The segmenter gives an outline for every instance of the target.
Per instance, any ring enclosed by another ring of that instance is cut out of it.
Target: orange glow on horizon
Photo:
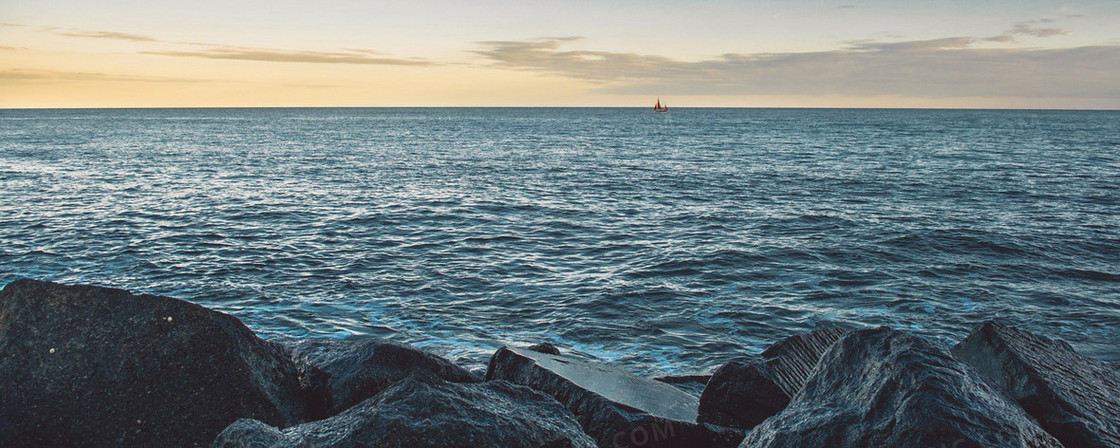
[[[828,7],[817,2],[781,2],[752,4],[715,0],[704,11],[684,4],[662,3],[637,11],[610,2],[579,7],[539,0],[487,9],[434,0],[388,5],[325,4],[322,15],[309,16],[309,5],[279,0],[268,16],[246,5],[204,0],[196,8],[159,0],[95,6],[72,0],[53,5],[13,0],[0,16],[0,108],[153,107],[442,106],[570,106],[647,107],[658,94],[674,107],[792,107],[1120,109],[1120,39],[1108,24],[1120,19],[1120,6],[1107,3],[1037,10],[1015,5],[944,6],[919,2],[905,7],[858,6]],[[664,23],[666,28],[652,30],[648,23]]]

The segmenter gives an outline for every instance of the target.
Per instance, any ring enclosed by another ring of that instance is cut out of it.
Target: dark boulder
[[[744,429],[749,429],[781,411],[801,388],[822,355],[849,330],[836,327],[826,327],[807,333],[792,336],[775,343],[759,354],[732,360],[717,369],[699,397],[698,421]]]
[[[416,373],[430,374],[448,381],[464,383],[481,381],[480,377],[446,359],[412,346],[371,336],[355,335],[343,339],[327,338],[314,338],[286,343],[297,358],[302,359],[330,374],[329,382],[334,404],[334,413],[340,412],[385,389],[394,383]]]
[[[794,335],[781,340],[773,344],[763,351],[760,355],[767,360],[767,364],[774,375],[772,380],[791,397],[798,393],[814,369],[822,355],[836,342],[852,330],[839,327],[824,327],[810,332]]]
[[[313,368],[297,365],[282,347],[258,338],[235,317],[173,298],[149,295],[135,295],[123,290],[89,286],[70,286],[31,280],[19,280],[8,284],[0,293],[0,435],[0,446],[207,446],[221,430],[241,417],[251,417],[282,427],[315,418],[313,406],[320,399],[308,390],[320,388],[323,376]]]
[[[748,430],[770,417],[780,412],[788,405],[790,398],[773,380],[774,374],[761,356],[756,355],[736,359],[728,362],[718,368],[700,396],[697,421]]]
[[[1045,432],[1015,403],[998,390],[982,381],[979,374],[953,358],[946,350],[923,338],[885,328],[854,331],[843,337],[825,353],[802,388],[782,412],[756,426],[742,443],[741,448],[782,447],[998,447],[1061,448],[1059,442]]]
[[[550,342],[542,342],[528,347],[529,350],[531,350],[542,353],[554,355],[561,355],[561,351]]]
[[[982,373],[989,382],[1008,391],[1030,415],[1036,418],[1042,427],[1067,447],[1120,447],[1120,367],[1080,355],[1065,342],[1036,335],[1001,323],[988,321],[980,325],[964,340],[951,349],[954,356]]]
[[[621,448],[626,447],[663,448],[672,447],[734,447],[744,434],[737,430],[696,423],[697,399],[673,386],[614,369],[565,357],[503,347],[492,356],[486,380],[505,380],[531,387],[551,395],[572,411],[586,432],[594,438],[599,447]]]
[[[214,443],[215,448],[256,448],[260,447],[341,448],[375,447],[382,448],[468,447],[481,448],[590,448],[595,446],[593,440],[584,433],[570,412],[549,396],[529,388],[502,381],[479,383],[451,383],[432,377],[413,376],[397,382],[374,397],[368,399],[333,417],[284,429],[278,429],[255,420],[239,420],[220,434]]]
[[[236,421],[223,430],[216,438],[213,443],[214,448],[231,447],[260,448],[279,448],[287,446],[295,446],[304,447],[308,445],[295,443],[288,438],[282,430],[255,419],[244,418]],[[295,431],[294,426],[289,432]],[[324,421],[320,420],[315,423]]]

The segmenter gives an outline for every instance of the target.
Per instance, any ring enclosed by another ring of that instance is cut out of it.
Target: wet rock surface
[[[953,355],[982,373],[989,382],[1007,391],[1031,415],[1036,418],[1042,427],[1067,447],[1120,447],[1120,367],[1080,355],[1066,343],[1030,333],[999,322],[988,321],[980,325],[964,340],[952,348]]]
[[[735,446],[742,437],[742,431],[695,423],[698,402],[695,397],[664,383],[640,377],[618,370],[569,358],[504,347],[497,351],[490,361],[486,380],[506,380],[542,391],[554,397],[572,411],[587,433],[594,438],[599,447],[728,447]]]
[[[583,432],[571,413],[550,396],[529,388],[502,381],[479,383],[452,383],[433,377],[422,377],[417,375],[398,382],[373,397],[333,417],[284,429],[279,429],[255,420],[240,420],[229,426],[213,443],[216,448],[276,447],[281,448],[345,448],[372,447],[387,448],[454,447],[499,448],[590,448],[595,446],[593,440]]]
[[[886,328],[854,331],[843,337],[826,352],[801,389],[782,412],[755,427],[740,446],[744,448],[807,447],[1039,447],[1060,448],[1059,442],[1045,432],[1015,403],[999,390],[983,382],[980,375],[955,359],[943,348],[915,335]]]
[[[788,405],[790,398],[772,379],[774,375],[762,356],[752,356],[732,360],[718,368],[700,396],[697,421],[748,430],[781,411]]]
[[[540,342],[542,343],[535,344],[528,347],[528,349],[534,351],[547,354],[556,355],[561,355],[561,351],[550,342]]]
[[[236,318],[173,298],[149,295],[135,295],[123,290],[89,286],[70,286],[31,280],[10,282],[0,293],[0,424],[0,446],[208,446],[221,430],[241,417],[251,417],[276,425],[292,425],[313,417],[313,390],[323,378],[311,369],[294,363],[289,353],[279,346],[258,338]]]
[[[791,336],[781,340],[771,345],[760,354],[767,362],[771,369],[775,383],[785,391],[791,397],[798,393],[812,372],[822,355],[831,348],[833,344],[852,330],[839,327],[824,327],[810,332]]]
[[[0,293],[0,447],[97,446],[364,447],[724,447],[1061,447],[1120,447],[1120,366],[1085,357],[1064,343],[995,322],[985,322],[950,350],[914,334],[889,329],[859,330],[825,328],[781,340],[760,353],[729,361],[711,375],[686,375],[648,379],[600,364],[554,354],[556,348],[541,344],[532,350],[503,347],[492,356],[484,379],[443,358],[414,347],[374,337],[325,338],[271,342],[260,339],[234,317],[176,299],[107,288],[24,280],[9,283]]]
[[[732,360],[717,369],[700,397],[698,421],[748,430],[767,418],[780,412],[800,389],[825,351],[850,330],[837,327],[826,327],[809,332],[792,336],[775,343],[759,354]]]
[[[699,398],[703,390],[713,375],[707,374],[703,375],[697,374],[692,375],[671,375],[652,378],[656,381],[662,382],[673,386],[686,392],[695,397]]]
[[[387,388],[396,382],[416,373],[433,375],[448,381],[464,383],[481,381],[480,377],[446,359],[412,346],[374,337],[357,335],[344,338],[315,338],[284,343],[293,351],[294,355],[330,374],[329,383],[335,413],[340,412]]]

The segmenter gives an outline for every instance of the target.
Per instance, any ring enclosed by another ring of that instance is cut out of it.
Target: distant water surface
[[[417,344],[478,366],[497,346],[550,340],[567,350],[647,374],[705,371],[790,334],[830,323],[909,328],[952,344],[982,319],[1001,317],[1043,334],[1061,337],[1092,356],[1120,362],[1120,113],[1058,111],[677,109],[666,115],[643,109],[254,109],[0,110],[0,285],[22,277],[111,286],[180,297],[236,315],[264,336],[372,334]]]

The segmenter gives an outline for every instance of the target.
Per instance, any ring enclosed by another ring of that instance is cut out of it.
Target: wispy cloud
[[[1000,35],[979,39],[980,41],[1006,43],[1016,42],[1016,36],[1024,36],[1042,38],[1046,38],[1071,34],[1062,28],[1052,27],[1040,27],[1035,25],[1055,23],[1054,19],[1038,19],[1033,20],[1018,22],[1010,29]]]
[[[1015,37],[1007,34],[1002,35],[994,36],[981,39],[984,41],[991,42],[1007,43],[1015,42]]]
[[[370,55],[387,56],[387,53],[371,49],[355,48],[343,48],[342,50],[349,52],[356,53],[366,54]]]
[[[6,71],[0,71],[0,80],[33,80],[42,79],[42,75],[22,70],[8,70]]]
[[[86,38],[105,39],[121,40],[137,42],[159,42],[160,40],[150,36],[137,34],[111,31],[96,31],[76,30],[53,27],[45,27],[44,31],[63,36],[70,37]]]
[[[435,65],[435,63],[426,60],[415,58],[397,58],[378,56],[371,50],[352,50],[332,52],[236,47],[215,46],[207,49],[192,51],[146,51],[142,54],[182,57],[268,62],[334,64],[394,65],[405,66],[420,66]]]
[[[1120,98],[1120,83],[1114,75],[1120,71],[1120,46],[1099,46],[1059,49],[985,49],[970,46],[977,40],[966,36],[932,40],[896,42],[851,42],[847,48],[831,51],[795,53],[725,54],[717,58],[696,62],[675,60],[660,56],[613,52],[562,49],[566,41],[547,39],[479,42],[482,49],[475,52],[496,67],[534,71],[577,79],[599,84],[598,91],[623,94],[647,93],[651,91],[701,95],[743,94],[748,95],[899,95],[936,98],[957,97],[1075,97]]]
[[[969,37],[952,37],[929,40],[893,42],[861,41],[849,42],[849,50],[854,51],[874,51],[897,52],[923,52],[953,49],[961,49],[966,47],[974,40]]]
[[[156,49],[141,51],[140,54],[180,57],[267,62],[329,64],[389,65],[406,66],[423,66],[440,65],[434,62],[420,58],[407,58],[393,57],[377,50],[362,48],[348,48],[335,51],[320,51],[247,47],[197,42],[183,42],[169,41],[147,35],[114,31],[95,31],[71,29],[55,27],[41,27],[40,31],[67,37],[97,39],[109,39],[145,43],[156,43],[167,49]],[[4,26],[24,26],[17,24],[0,24]]]
[[[596,51],[559,51],[560,45],[582,39],[578,37],[564,37],[562,38],[543,38],[524,41],[490,41],[478,42],[484,49],[473,52],[490,60],[493,66],[505,68],[549,72],[586,80],[605,82],[620,79],[651,79],[659,72],[666,70],[674,70],[678,63],[670,59],[658,56]]]
[[[1064,6],[1058,9],[1063,15],[1064,17],[1069,18],[1079,18],[1084,16],[1079,10],[1073,7],[1069,6]]]
[[[44,82],[77,81],[124,82],[170,83],[202,82],[207,80],[169,77],[157,77],[101,73],[97,72],[56,71],[44,70],[15,69],[0,71],[0,80],[15,81]]]
[[[1057,36],[1068,35],[1068,32],[1060,28],[1051,27],[1047,28],[1039,27],[1034,25],[1053,23],[1053,19],[1041,19],[1016,23],[1009,33],[1019,35],[1023,35],[1043,38]]]

